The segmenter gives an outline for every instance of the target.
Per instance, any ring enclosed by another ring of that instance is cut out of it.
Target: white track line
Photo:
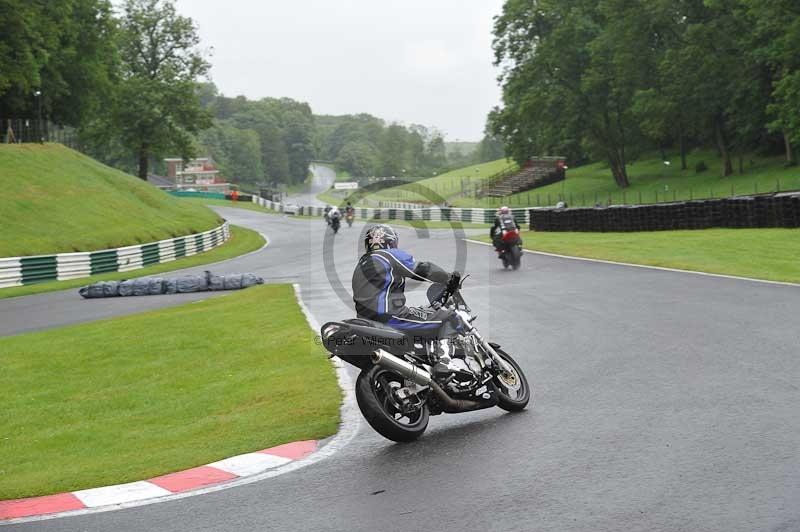
[[[558,258],[614,265],[657,270],[706,276],[761,283],[787,286],[800,287],[799,283],[776,281],[759,279],[698,271],[655,266],[629,263],[591,258],[564,255],[526,249],[523,252]],[[493,244],[471,239],[463,239],[468,242],[481,245],[493,247]]]
[[[0,522],[0,527],[7,525],[97,513],[142,506],[180,499],[224,490],[257,482],[297,470],[320,461],[333,455],[351,442],[361,426],[361,416],[356,404],[353,383],[344,363],[335,357],[332,361],[336,369],[338,382],[343,394],[343,400],[340,409],[341,423],[338,431],[329,442],[305,458],[293,461],[285,465],[250,476],[236,479],[220,484],[185,492],[166,495],[151,499],[112,503],[104,506],[7,520]],[[302,300],[300,285],[293,284],[298,303],[309,324],[315,332],[319,333],[319,324]]]

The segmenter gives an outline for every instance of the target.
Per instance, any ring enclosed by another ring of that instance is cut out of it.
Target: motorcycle
[[[499,244],[496,249],[498,253],[498,257],[502,262],[505,269],[511,266],[513,270],[517,270],[521,266],[522,246],[520,237],[520,233],[518,229],[503,230]]]
[[[352,227],[354,217],[352,212],[348,212],[345,216],[348,227]]]
[[[334,216],[330,218],[330,226],[335,234],[337,233],[340,227],[340,219],[338,216]]]
[[[517,362],[497,344],[483,338],[472,323],[476,320],[460,292],[465,277],[459,283],[433,284],[426,293],[432,306],[441,305],[453,310],[462,323],[458,337],[446,342],[410,331],[406,333],[381,323],[361,318],[346,319],[340,322],[328,322],[320,328],[322,343],[331,354],[361,370],[355,385],[355,395],[362,414],[372,428],[387,439],[397,442],[410,442],[420,437],[427,428],[430,416],[445,413],[459,413],[495,407],[511,412],[524,410],[530,400],[531,392],[526,376]],[[447,344],[447,351],[443,351],[442,343]]]

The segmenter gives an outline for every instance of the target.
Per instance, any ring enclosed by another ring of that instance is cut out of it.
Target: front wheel
[[[511,366],[512,371],[509,373],[502,373],[494,378],[494,382],[498,389],[498,406],[503,409],[510,412],[522,411],[527,405],[531,397],[531,392],[529,384],[525,375],[518,363],[507,353],[501,349],[495,347],[495,350],[500,357]]]
[[[514,245],[511,249],[512,261],[512,265],[514,270],[516,270],[520,267],[521,263],[521,257],[522,253],[518,245]]]
[[[429,419],[429,412],[426,404],[414,409],[404,408],[396,399],[394,390],[404,386],[404,380],[402,376],[379,366],[374,366],[359,373],[356,383],[356,399],[362,414],[373,429],[386,438],[396,442],[410,442],[415,440],[423,434],[427,427]]]

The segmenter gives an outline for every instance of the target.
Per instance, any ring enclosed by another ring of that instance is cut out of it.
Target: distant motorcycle
[[[519,229],[513,229],[511,230],[503,230],[499,243],[496,249],[498,253],[498,257],[502,262],[505,269],[511,266],[513,270],[517,270],[521,266],[522,247]]]
[[[335,216],[330,218],[330,226],[335,234],[337,233],[340,227],[340,218],[337,216]]]
[[[431,306],[442,305],[455,311],[463,325],[460,336],[450,341],[449,353],[441,353],[436,346],[438,339],[418,336],[418,332],[397,330],[385,324],[361,318],[346,319],[341,322],[328,322],[321,329],[321,340],[329,353],[361,369],[356,384],[356,398],[361,412],[372,428],[386,438],[398,442],[410,442],[421,436],[426,429],[430,415],[467,412],[496,406],[507,411],[520,411],[526,407],[531,397],[531,391],[526,377],[518,363],[497,344],[484,339],[472,324],[476,319],[460,293],[462,283],[432,284],[427,293]]]
[[[354,217],[352,212],[348,212],[345,216],[346,221],[348,225],[348,227],[352,227]]]

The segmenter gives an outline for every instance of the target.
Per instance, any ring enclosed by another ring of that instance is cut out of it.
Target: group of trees
[[[0,33],[0,118],[36,117],[40,103],[52,119],[60,123],[75,125],[99,109],[103,94],[113,86],[113,72],[116,61],[114,38],[116,27],[109,3],[103,0],[0,0],[0,19],[2,26]]]
[[[306,178],[310,161],[317,159],[331,161],[355,177],[375,176],[424,177],[457,166],[501,157],[504,151],[499,137],[487,135],[472,155],[452,153],[449,159],[442,133],[421,125],[386,124],[383,120],[367,114],[336,116],[314,116],[308,104],[290,99],[227,97],[219,93],[213,83],[205,82],[209,67],[193,21],[176,13],[173,0],[123,0],[114,9],[110,0],[0,0],[0,18],[4,25],[0,37],[0,118],[35,118],[40,112],[49,121],[75,129],[85,150],[98,159],[144,178],[166,156],[212,155],[226,177],[238,183],[300,183]]]
[[[209,66],[199,48],[199,37],[191,19],[178,15],[170,0],[125,0],[116,15],[109,0],[0,0],[0,17],[4,28],[0,36],[0,117],[35,117],[41,106],[46,117],[57,124],[76,127],[90,152],[103,160],[125,166],[124,162],[134,160],[141,178],[146,178],[151,160],[169,153],[192,155],[195,135],[210,125],[210,116],[199,106],[196,82],[207,73]]]
[[[502,142],[494,136],[487,135],[472,152],[454,150],[449,153],[442,132],[417,124],[406,126],[395,123],[387,125],[382,119],[364,113],[356,115],[331,116],[327,115],[316,116],[316,130],[315,147],[319,159],[334,162],[339,169],[345,170],[355,177],[376,176],[391,176],[410,179],[429,176],[454,168],[501,158],[504,154]]]
[[[783,151],[788,165],[796,162],[792,146],[800,143],[800,3],[792,0],[507,0],[494,28],[495,63],[502,67],[503,107],[494,109],[489,117],[489,129],[503,141],[509,155],[519,160],[538,154],[560,154],[574,161],[605,158],[619,187],[628,186],[627,162],[645,149],[673,147],[680,151],[683,169],[686,165],[686,150],[693,145],[713,145],[719,153],[723,175],[731,175],[737,158],[740,173],[744,154],[757,150]]]
[[[368,114],[336,116],[323,115],[316,117],[317,128],[316,145],[320,159],[335,162],[338,168],[348,171],[351,175],[359,177],[370,176],[385,176],[408,177],[427,176],[447,166],[444,141],[442,134],[421,125],[404,126],[394,123],[387,125],[380,119]]]
[[[213,157],[226,177],[240,183],[274,182],[291,184],[303,182],[307,175],[309,164],[316,154],[314,142],[315,128],[314,117],[308,104],[285,98],[265,98],[255,101],[240,96],[232,98],[218,94],[216,87],[211,83],[200,86],[201,102],[213,115],[212,127],[199,134],[199,150]]]

